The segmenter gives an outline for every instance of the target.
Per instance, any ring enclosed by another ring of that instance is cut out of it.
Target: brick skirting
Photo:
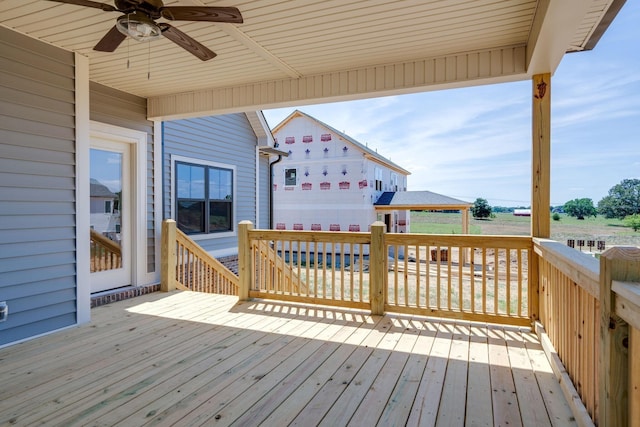
[[[117,290],[104,294],[91,297],[91,308],[92,308],[108,304],[114,302],[120,301],[151,293],[160,291],[160,284],[153,285],[149,285],[145,286],[124,288],[121,290]]]
[[[91,308],[97,307],[111,303],[128,299],[154,292],[160,292],[160,284],[159,284],[145,286],[124,288],[120,290],[117,289],[111,292],[91,297]],[[221,257],[217,258],[220,262],[237,275],[238,273],[238,255],[230,255],[232,256]]]

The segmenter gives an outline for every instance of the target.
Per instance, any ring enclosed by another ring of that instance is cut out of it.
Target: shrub
[[[552,219],[555,221],[560,221],[560,217],[559,212],[558,214],[557,212],[552,215]]]
[[[635,231],[639,231],[640,229],[640,214],[636,214],[632,215],[629,215],[624,218],[624,224],[629,227],[630,227]]]

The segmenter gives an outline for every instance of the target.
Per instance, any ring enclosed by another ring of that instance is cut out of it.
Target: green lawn
[[[634,232],[630,227],[626,227],[621,219],[607,219],[602,216],[592,217],[582,220],[562,214],[559,221],[550,220],[551,224],[551,238],[558,241],[563,242],[569,239],[606,240],[607,246],[614,245],[627,245],[640,246],[640,232]],[[508,213],[497,213],[494,218],[480,220],[472,218],[470,220],[470,234],[496,235],[530,235],[531,218],[518,216]],[[462,215],[458,213],[424,212],[411,212],[411,224],[410,231],[414,233],[435,234],[462,234]]]

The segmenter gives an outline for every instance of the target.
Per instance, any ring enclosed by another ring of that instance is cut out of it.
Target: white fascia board
[[[564,0],[560,1],[540,0],[534,20],[527,45],[526,59],[527,73],[530,77],[537,74],[549,73],[553,74],[561,61],[571,43],[573,37],[588,11],[591,2],[580,0]]]
[[[406,94],[421,91],[438,90],[524,80],[531,78],[526,72],[526,46],[519,45],[462,53],[453,55],[341,70],[297,78],[288,78],[221,88],[212,88],[189,92],[171,94],[147,98],[148,120],[170,120],[295,106],[307,104],[354,100],[380,96]]]

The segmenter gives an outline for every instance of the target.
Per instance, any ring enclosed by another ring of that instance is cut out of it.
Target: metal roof
[[[374,204],[376,207],[387,206],[396,208],[413,209],[445,209],[448,207],[452,209],[456,209],[469,208],[473,204],[444,195],[428,191],[406,191],[404,192],[384,192]]]

